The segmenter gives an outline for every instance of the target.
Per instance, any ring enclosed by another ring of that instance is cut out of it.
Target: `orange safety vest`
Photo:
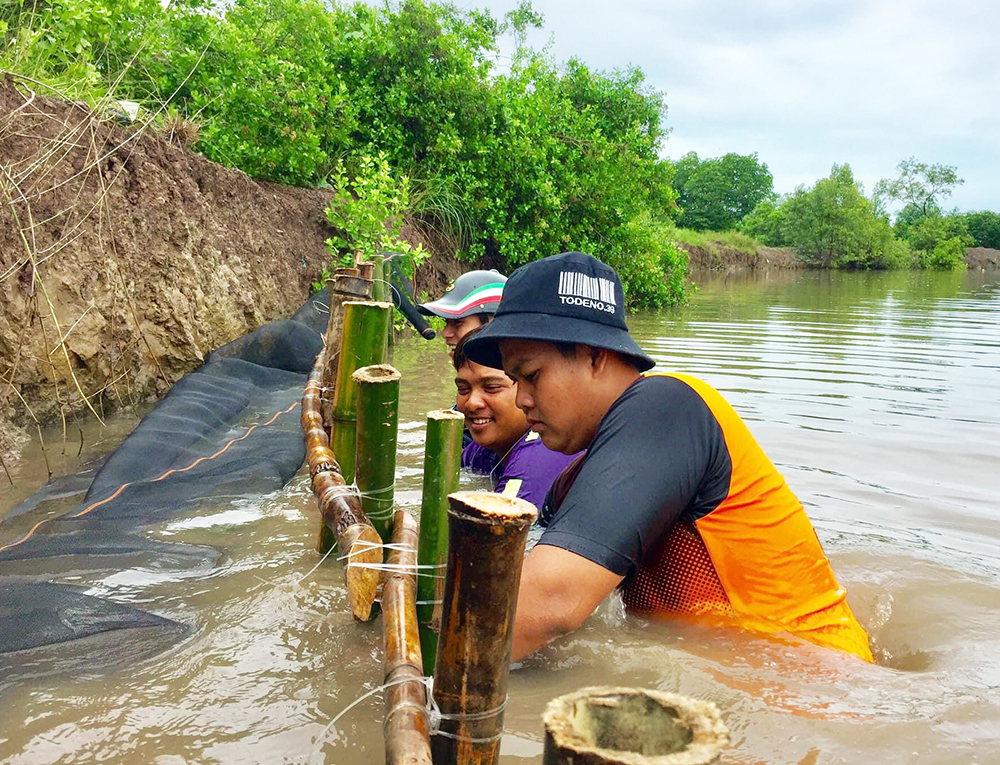
[[[786,631],[810,642],[852,653],[869,662],[873,661],[867,634],[858,622],[846,600],[846,590],[839,585],[803,507],[732,407],[709,384],[681,374],[662,374],[683,381],[701,397],[721,426],[732,464],[729,494],[713,511],[691,523],[676,523],[652,559],[642,564],[622,592],[627,608],[646,614],[685,614],[713,616],[747,629],[770,633]]]

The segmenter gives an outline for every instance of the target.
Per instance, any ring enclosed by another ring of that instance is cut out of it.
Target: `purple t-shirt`
[[[495,492],[524,499],[541,508],[546,495],[554,480],[579,454],[567,455],[547,449],[536,432],[530,431],[517,441],[501,464],[501,455],[474,442],[463,449],[460,466],[491,476]]]

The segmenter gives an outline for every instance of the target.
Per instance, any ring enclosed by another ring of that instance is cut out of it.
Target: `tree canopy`
[[[899,267],[909,262],[909,254],[905,245],[894,237],[887,219],[876,214],[872,202],[866,198],[849,165],[834,164],[829,177],[818,181],[810,190],[800,185],[781,205],[780,212],[784,220],[781,227],[790,245],[794,246],[802,259],[813,265],[861,269]]]
[[[731,230],[761,202],[773,197],[773,179],[765,163],[760,162],[756,153],[747,156],[731,153],[718,158],[699,160],[697,153],[690,152],[675,164],[673,186],[678,195],[678,204],[681,209],[680,225],[694,229],[720,231]]]
[[[928,164],[916,161],[915,156],[901,161],[897,167],[899,174],[896,179],[882,179],[876,184],[873,195],[877,210],[881,213],[886,202],[890,200],[902,202],[906,205],[913,205],[925,217],[931,214],[935,207],[939,208],[941,199],[951,195],[955,187],[964,184],[964,180],[958,177],[956,167],[939,164]]]

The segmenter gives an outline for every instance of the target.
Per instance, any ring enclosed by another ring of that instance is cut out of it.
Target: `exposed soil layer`
[[[754,254],[715,244],[710,247],[702,247],[680,242],[678,246],[688,252],[691,270],[747,271],[774,269],[800,268],[804,267],[791,248],[762,247]]]
[[[689,253],[691,269],[697,271],[749,271],[775,269],[799,269],[805,267],[792,248],[761,247],[756,253],[749,253],[724,246],[720,243],[713,243],[711,247],[701,247],[685,243],[677,245]],[[966,253],[966,263],[969,268],[978,269],[1000,267],[1000,250],[985,248],[967,248]]]
[[[290,315],[307,298],[309,286],[328,259],[325,242],[330,233],[324,212],[330,192],[255,182],[239,171],[222,167],[139,126],[106,121],[83,106],[43,96],[9,77],[0,81],[0,458],[17,452],[16,427],[79,414],[85,407],[78,385],[98,413],[165,392],[177,380],[200,365],[210,351],[272,319]],[[439,290],[462,269],[451,259],[442,259],[445,273],[421,274],[429,292]]]
[[[966,261],[969,268],[980,269],[1000,267],[1000,250],[996,249],[984,248],[977,247],[967,249],[966,254]]]

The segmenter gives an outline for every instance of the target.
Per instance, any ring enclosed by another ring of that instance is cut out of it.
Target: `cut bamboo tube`
[[[440,731],[447,735],[435,735],[431,741],[434,763],[462,763],[466,765],[494,765],[499,757],[516,603],[527,533],[537,513],[532,503],[486,492],[459,492],[449,495],[449,549],[441,629],[432,694],[441,712]]]
[[[417,524],[409,513],[399,509],[394,516],[392,543],[383,580],[381,605],[383,614],[385,701],[386,713],[384,726],[386,765],[431,765],[431,758],[425,687],[423,680],[421,652],[417,626],[415,573],[416,564]]]
[[[455,410],[438,410],[427,413],[427,422],[418,554],[417,593],[417,609],[424,674],[428,676],[433,675],[441,619],[445,564],[447,559],[448,539],[447,533],[448,495],[458,490],[464,416]]]
[[[352,562],[375,566],[382,561],[381,539],[363,511],[359,495],[348,487],[341,473],[323,425],[319,407],[321,392],[320,380],[325,363],[324,352],[320,352],[309,376],[302,399],[301,423],[306,445],[306,455],[310,470],[313,491],[317,499],[321,517],[318,547],[320,553],[325,554],[335,544],[344,564],[346,586],[352,614],[359,620],[366,620],[370,617],[377,590],[378,576],[376,569],[351,566]]]
[[[706,765],[716,761],[721,751],[728,743],[728,731],[714,704],[664,692],[636,688],[592,687],[559,697],[548,704],[543,717],[546,733],[542,765]]]
[[[383,540],[388,539],[391,533],[393,515],[396,451],[398,428],[399,372],[389,365],[373,365],[357,369],[351,377],[357,388],[357,413],[355,481],[362,498],[363,509]]]
[[[330,432],[334,421],[333,415],[332,392],[335,386],[343,324],[343,304],[345,301],[369,299],[371,295],[372,283],[370,279],[359,278],[357,269],[338,268],[333,279],[328,282],[329,308],[329,316],[325,338],[326,354],[326,363],[323,370],[322,387],[329,393],[320,401],[324,427]],[[343,461],[345,454],[335,450],[335,454]],[[353,446],[350,458],[353,464]]]
[[[343,420],[356,420],[357,385],[352,378],[353,372],[362,367],[381,363],[384,357],[385,340],[390,314],[391,304],[367,301],[348,301],[343,303],[343,326],[333,402],[333,418]]]

